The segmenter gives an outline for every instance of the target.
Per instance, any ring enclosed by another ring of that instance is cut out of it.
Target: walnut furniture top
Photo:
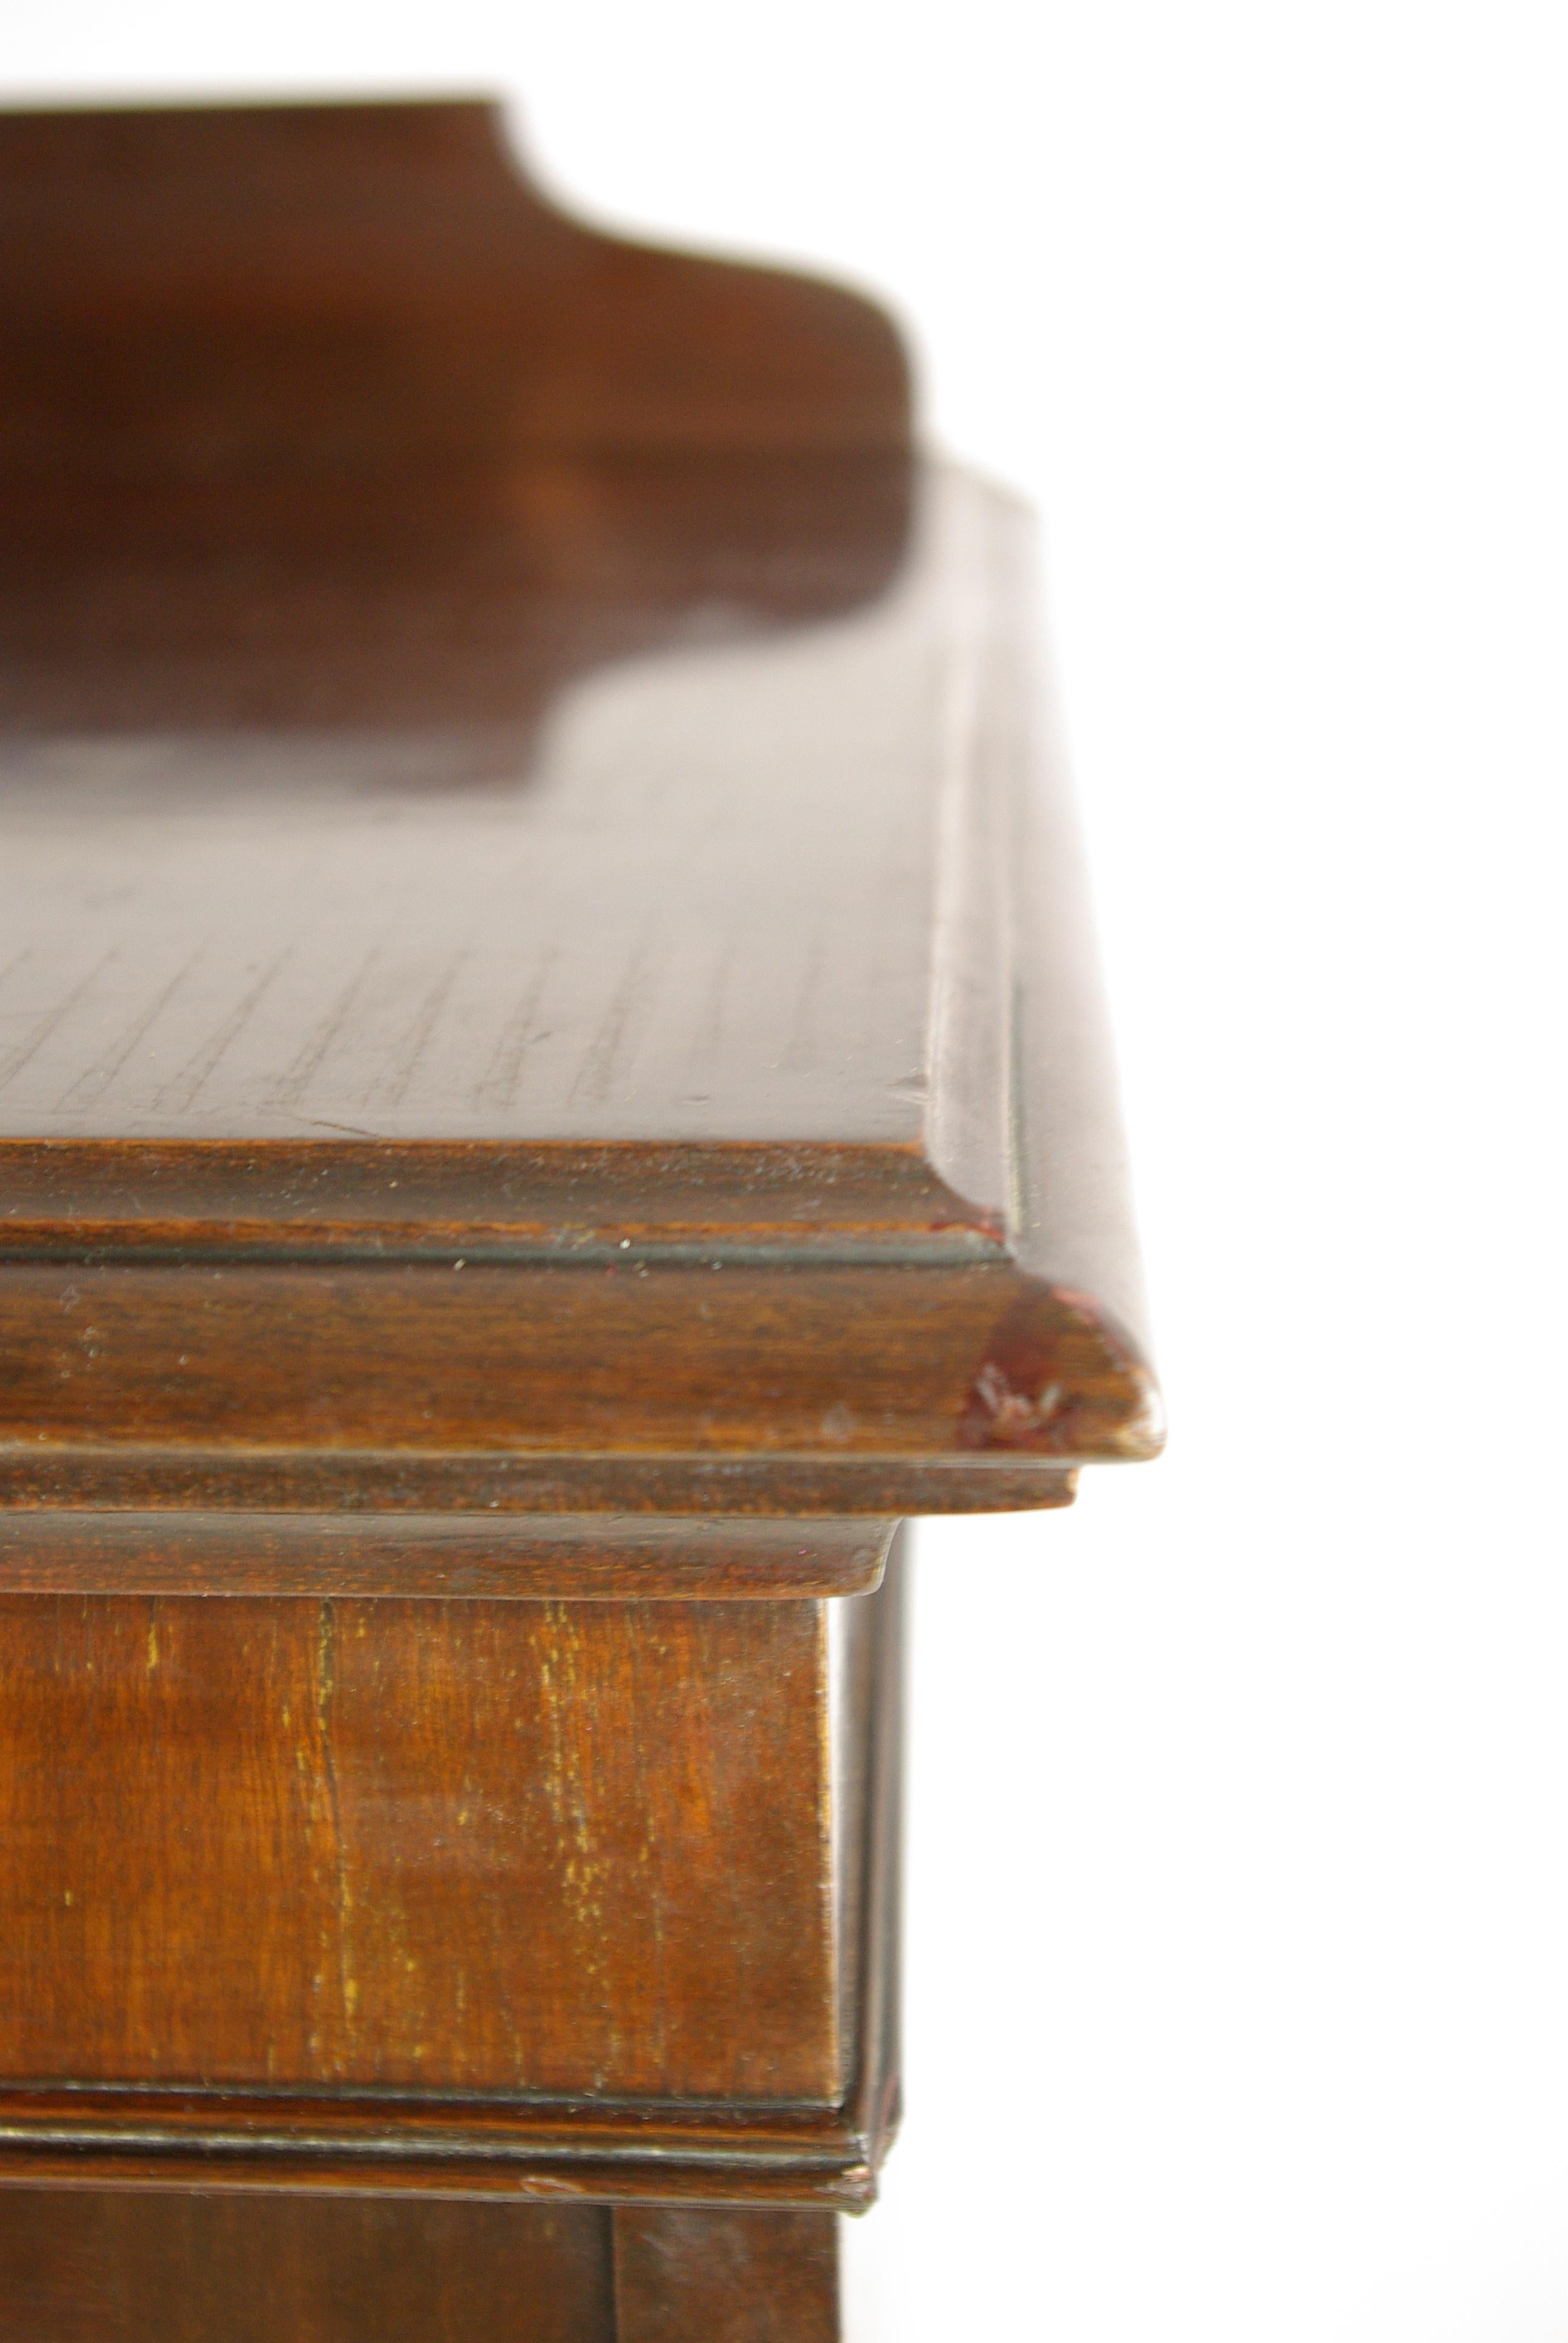
[[[1070,831],[1034,709],[1027,518],[999,491],[910,454],[904,362],[878,312],[832,287],[629,246],[563,220],[517,174],[487,107],[404,106],[10,116],[0,126],[0,1503],[36,1507],[443,1510],[450,1498],[495,1510],[866,1513],[1064,1501],[1078,1463],[1150,1453],[1158,1437]]]

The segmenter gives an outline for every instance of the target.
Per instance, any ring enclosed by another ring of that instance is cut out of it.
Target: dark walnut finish
[[[346,1513],[0,1508],[0,1592],[168,1595],[229,1594],[346,1597],[385,1594],[464,1599],[549,1595],[561,1599],[757,1598],[845,1595],[873,1592],[879,1584],[894,1524],[864,1518],[811,1520],[627,1513],[595,1515],[507,1514],[464,1486],[465,1506],[436,1513]]]
[[[624,243],[568,221],[528,186],[486,106],[389,104],[0,116],[0,2339],[498,2338],[825,2343],[837,2332],[834,2208],[864,2205],[895,2121],[901,1514],[1068,1503],[1081,1466],[1152,1454],[1160,1441],[1072,835],[1030,677],[1028,519],[1001,494],[912,453],[905,361],[878,311],[831,287]]]
[[[617,2325],[612,2213],[605,2209],[190,2195],[62,2194],[14,2189],[0,2194],[0,2338],[10,2343],[629,2343],[638,2330]]]
[[[837,2240],[832,2220],[812,2213],[754,2214],[733,2217],[710,2211],[622,2208],[615,2216],[614,2262],[618,2335],[624,2343],[687,2343],[699,2336],[712,2343],[835,2343],[839,2333]]]
[[[470,2343],[477,2336],[501,2343],[833,2343],[838,2334],[836,2235],[832,2215],[632,2208],[467,2206],[427,2202],[108,2195],[62,2197],[16,2191],[0,2197],[0,2338],[11,2343]]]

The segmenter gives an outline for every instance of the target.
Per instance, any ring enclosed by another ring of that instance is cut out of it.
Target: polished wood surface
[[[615,2215],[614,2247],[618,2343],[836,2343],[839,2334],[837,2235],[832,2217],[812,2212],[735,2214],[697,2209],[619,2208]]]
[[[421,2343],[832,2343],[838,2210],[865,2206],[897,2123],[903,1594],[899,1515],[1070,1503],[1081,1465],[1151,1455],[1161,1440],[1077,847],[1033,656],[1028,518],[1001,492],[914,452],[904,355],[869,303],[799,277],[641,247],[566,219],[528,181],[492,107],[397,103],[0,115],[0,2339]]]
[[[895,1560],[876,1594],[825,1601],[334,1602],[19,1596],[0,1601],[0,2180],[181,2187],[842,2204],[865,2202],[897,2116],[896,1970],[902,1572]]]
[[[617,244],[565,221],[520,176],[487,108],[394,105],[0,118],[0,211],[28,226],[0,260],[0,1477],[32,1504],[178,1504],[194,1479],[230,1504],[264,1458],[274,1491],[318,1476],[334,1503],[381,1506],[388,1456],[512,1458],[514,1503],[586,1509],[602,1465],[658,1460],[677,1506],[699,1511],[706,1460],[746,1459],[746,1507],[791,1511],[802,1475],[828,1511],[912,1511],[936,1463],[954,1503],[1064,1503],[1077,1464],[1147,1454],[1159,1443],[1107,1101],[1084,1076],[1083,1019],[1036,928],[1073,929],[1071,859],[1053,814],[1030,811],[1040,760],[1026,725],[1027,519],[997,490],[910,457],[904,362],[878,313],[832,287]]]
[[[55,1451],[106,1442],[163,1449],[196,1444],[294,1452],[502,1450],[585,1454],[699,1452],[886,1457],[1018,1449],[1056,1465],[1143,1453],[1149,1428],[1135,1362],[1108,1338],[1088,1304],[1032,1291],[1002,1262],[767,1264],[720,1256],[700,1262],[569,1263],[188,1264],[10,1262],[0,1270],[0,1438]]]
[[[804,279],[641,247],[582,227],[546,202],[516,167],[495,107],[437,103],[0,115],[0,705],[20,724],[105,731],[457,723],[471,736],[447,755],[460,771],[485,765],[484,725],[526,730],[574,671],[674,635],[831,608],[884,580],[896,557],[907,502],[908,380],[897,337],[868,302]]]
[[[556,210],[518,172],[492,103],[443,100],[26,111],[0,116],[0,225],[5,253],[6,464],[38,475],[208,481],[227,475],[356,484],[386,468],[443,479],[469,477],[528,447],[899,447],[909,441],[908,370],[893,328],[872,303],[815,280],[649,248],[590,228]]]
[[[826,1829],[830,1824],[823,1614],[816,1603],[377,1604],[10,1597],[0,1607],[0,1835],[6,1850],[0,1927],[0,2073],[14,2083],[347,2086],[707,2100],[835,2101],[841,2063]]]
[[[793,1519],[608,1514],[598,1519],[538,1513],[501,1520],[470,1493],[468,1510],[361,1517],[299,1513],[0,1510],[0,1593],[360,1596],[388,1594],[437,1598],[767,1599],[863,1594],[879,1585],[894,1523],[871,1520]]]
[[[596,2209],[322,2199],[0,2191],[0,2343],[632,2343],[616,2322],[612,2214]]]
[[[919,1149],[950,1102],[930,1100],[934,1015],[962,1012],[967,985],[1000,988],[1000,896],[974,908],[989,936],[942,931],[936,866],[948,803],[977,753],[975,699],[1016,518],[1003,498],[976,483],[931,470],[922,475],[923,524],[888,593],[833,625],[741,639],[710,605],[696,644],[613,663],[559,694],[536,734],[512,741],[380,725],[375,732],[185,726],[176,737],[125,725],[90,734],[15,723],[3,745],[5,963],[0,970],[0,1132],[12,1139],[294,1141],[366,1141],[759,1143]],[[924,1219],[987,1222],[1002,1206],[1000,1126],[975,1148],[967,1212],[927,1171]],[[437,1197],[404,1212],[400,1171],[387,1161],[373,1226],[418,1225]],[[499,1227],[554,1217],[524,1186]],[[83,1169],[104,1181],[116,1160],[96,1149]],[[989,996],[973,1021],[994,1050]],[[511,618],[526,644],[536,611]],[[971,942],[997,965],[966,965]],[[310,1170],[333,1180],[329,1148]]]
[[[392,1552],[402,1544],[402,1516],[442,1508],[457,1514],[540,1513],[578,1520],[589,1552],[601,1551],[599,1514],[798,1520],[920,1513],[1004,1512],[1069,1504],[1077,1490],[1077,1473],[1001,1453],[946,1458],[756,1457],[730,1454],[539,1456],[507,1450],[286,1452],[204,1447],[74,1444],[67,1450],[20,1442],[0,1449],[0,1490],[5,1552],[25,1558],[80,1535],[84,1556],[94,1554],[100,1524],[89,1516],[111,1510],[122,1534],[150,1555],[157,1539],[185,1534],[172,1514],[216,1507],[237,1515],[290,1513],[295,1545],[319,1531],[329,1562],[340,1513],[370,1519]],[[418,1591],[427,1570],[417,1533],[408,1542],[410,1582],[383,1591]],[[236,1529],[234,1587],[241,1590],[253,1563],[242,1559],[243,1526]],[[584,1592],[568,1574],[529,1591],[569,1594]],[[201,1569],[201,1533],[193,1529],[192,1561]],[[639,1568],[628,1575],[627,1592],[643,1584]],[[791,1581],[790,1592],[827,1591]],[[54,1526],[39,1516],[59,1509]],[[222,1591],[209,1574],[204,1591]]]
[[[1,1111],[0,1432],[42,1502],[87,1502],[96,1449],[136,1454],[167,1492],[168,1457],[337,1459],[343,1489],[371,1503],[377,1451],[876,1462],[847,1512],[918,1503],[888,1473],[901,1461],[1036,1460],[1035,1502],[1061,1502],[1064,1468],[1151,1453],[1160,1436],[1098,1102],[1051,1028],[1008,894],[1021,780],[992,692],[1010,620],[1017,518],[990,490],[930,475],[907,569],[873,608],[769,644],[677,651],[580,683],[528,757],[476,782],[427,770],[407,734],[13,736],[0,799],[10,955],[0,972]],[[1081,1158],[1101,1167],[1083,1210]]]
[[[287,2197],[136,2197],[126,2194],[0,2194],[0,2343],[838,2343],[838,2271],[834,2217],[824,2213],[484,2206]]]

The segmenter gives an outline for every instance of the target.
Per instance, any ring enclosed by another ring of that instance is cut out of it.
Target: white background
[[[529,146],[559,192],[602,218],[838,271],[890,296],[920,352],[928,426],[948,447],[1027,488],[1047,515],[1053,622],[1111,980],[1173,1443],[1161,1467],[1092,1477],[1076,1514],[927,1528],[918,1589],[907,2124],[879,2213],[849,2231],[850,2343],[1015,2338],[1101,2343],[1558,2343],[1568,2331],[1568,1586],[1561,1534],[1563,639],[1568,549],[1563,21],[1552,7],[1397,0],[725,1],[135,5],[12,4],[0,68],[14,91],[504,88],[522,96]]]

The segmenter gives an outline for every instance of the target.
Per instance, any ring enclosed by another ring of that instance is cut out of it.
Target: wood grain
[[[201,1445],[302,1452],[367,1449],[895,1456],[1010,1451],[1039,1454],[1061,1466],[1146,1454],[1153,1438],[1147,1389],[1136,1361],[1087,1306],[1030,1285],[1005,1264],[770,1266],[717,1253],[698,1264],[624,1254],[609,1263],[470,1263],[58,1265],[34,1262],[0,1268],[0,1442],[64,1451],[76,1444]]]
[[[898,1513],[1069,1503],[1080,1465],[1151,1455],[1161,1442],[1081,873],[1033,639],[1028,517],[993,488],[912,454],[908,365],[886,318],[838,287],[640,246],[568,221],[528,183],[492,107],[401,104],[0,115],[0,2343],[361,2342],[471,2336],[547,2343],[829,2343],[838,2335],[835,2208],[866,2204],[897,2120],[903,1568],[888,1538]]]
[[[0,1603],[0,2074],[5,2080],[428,2087],[434,2090],[832,2102],[840,2060],[826,1840],[829,1819],[821,1612],[815,1603],[505,1604],[236,1602],[9,1596]]]
[[[618,2207],[614,2220],[614,2284],[618,2343],[839,2343],[838,2227],[833,2214]]]
[[[973,930],[942,915],[944,833],[964,764],[981,754],[979,675],[1016,511],[982,485],[935,469],[921,476],[920,533],[889,590],[831,626],[739,632],[710,578],[690,639],[634,661],[624,658],[623,586],[594,645],[592,595],[570,598],[580,674],[557,695],[539,679],[536,719],[510,736],[484,708],[422,724],[384,702],[373,720],[220,724],[210,710],[110,726],[17,708],[0,736],[4,946],[0,959],[0,1134],[9,1139],[709,1143],[922,1145],[932,1120],[933,1019],[961,1025],[957,1060],[991,1065],[1006,1020],[1000,872],[977,861]],[[1003,1208],[995,1076],[974,1104],[988,1126],[956,1186],[984,1212]],[[485,621],[521,647],[538,645],[541,611],[532,604]],[[42,650],[12,627],[8,669],[32,690]],[[446,643],[479,620],[443,610],[409,630]],[[567,623],[542,588],[547,635]],[[246,1216],[243,1178],[226,1199],[230,1218]],[[236,614],[213,652],[251,630]]]
[[[6,2343],[617,2343],[609,2215],[591,2209],[292,2198],[0,2191],[0,2338]]]
[[[0,2192],[0,2337],[6,2343],[838,2343],[837,2217],[829,2212],[510,2207],[327,2198]]]
[[[375,1457],[569,1459],[571,1493],[522,1501],[563,1513],[617,1460],[658,1462],[682,1508],[699,1505],[705,1457],[747,1465],[746,1509],[837,1508],[1064,1502],[1076,1464],[1151,1453],[1160,1442],[1111,1103],[1084,986],[1081,902],[1029,662],[1028,518],[994,488],[910,456],[908,369],[884,319],[835,287],[631,246],[567,221],[528,184],[485,106],[397,105],[0,116],[0,1475],[32,1503],[94,1505],[118,1455],[123,1503],[260,1471],[279,1489],[326,1473],[337,1503],[377,1506],[390,1483]]]
[[[896,2117],[901,1567],[897,1553],[878,1594],[836,1604],[452,1606],[483,1634],[443,1634],[439,1604],[341,1605],[324,1645],[320,1604],[9,1601],[0,1626],[24,1620],[0,1757],[7,1882],[0,1936],[0,2185],[518,2198],[857,2207],[869,2200]],[[689,1614],[681,1678],[649,1728],[651,1704],[582,1667],[561,1613],[614,1623],[640,1653],[660,1617]],[[568,2096],[520,2087],[515,1990],[529,2001],[520,2026],[593,2054],[618,2028],[648,2087],[628,2099],[619,2066]],[[508,1701],[496,1654],[533,1654],[555,1688],[533,1705],[562,1746],[531,1754],[518,1667]],[[417,1641],[426,1674],[453,1671],[447,1692],[419,1700],[387,1667]],[[271,2043],[296,2046],[297,2079],[254,2076]],[[435,2016],[442,2027],[411,2057],[407,2029]],[[682,2097],[705,2078],[753,2096]],[[567,1779],[578,1795],[562,1840],[558,1790]],[[726,1612],[765,1624],[738,1644]],[[789,2046],[759,2076],[757,2056],[783,2035]],[[326,1648],[331,1696],[317,1715]]]
[[[567,1457],[461,1449],[433,1455],[400,1451],[249,1452],[233,1447],[75,1443],[66,1450],[23,1442],[0,1445],[0,1504],[18,1538],[55,1534],[25,1516],[45,1510],[85,1514],[110,1508],[138,1514],[219,1508],[234,1513],[339,1513],[375,1521],[390,1534],[407,1513],[679,1515],[739,1519],[788,1516],[815,1524],[823,1518],[1012,1511],[1066,1505],[1073,1501],[1078,1475],[1046,1458],[1001,1451],[940,1458],[791,1458],[683,1454],[647,1457],[598,1453]]]
[[[446,100],[26,111],[0,116],[0,239],[5,250],[6,461],[55,478],[115,465],[122,474],[206,481],[226,473],[363,478],[381,466],[458,475],[525,447],[903,447],[909,437],[908,371],[888,318],[866,299],[809,279],[644,247],[588,228],[558,212],[518,172],[495,105]]]
[[[497,1518],[485,1512],[382,1515],[358,1520],[336,1514],[233,1513],[112,1513],[0,1510],[0,1590],[10,1593],[176,1595],[398,1596],[448,1599],[767,1599],[859,1594],[878,1585],[894,1524],[885,1523],[659,1516],[589,1518],[538,1514]]]
[[[819,631],[768,654],[688,653],[581,689],[541,765],[472,789],[386,764],[388,737],[149,739],[89,770],[21,739],[0,796],[15,950],[0,971],[0,1439],[42,1448],[51,1499],[90,1503],[97,1468],[77,1449],[256,1447],[298,1462],[347,1450],[893,1459],[1035,1454],[1055,1468],[1153,1453],[1161,1436],[1152,1384],[1124,1312],[1136,1303],[1124,1213],[1082,1211],[1078,1161],[1109,1161],[1106,1116],[1091,1100],[1063,1117],[1010,1044],[1009,842],[1017,779],[981,687],[999,656],[988,632],[1017,522],[987,491],[950,483],[907,580],[829,650]],[[1060,1172],[1046,1182],[1017,1153],[1018,1134],[1042,1133]],[[1061,1502],[1060,1473],[1014,1479],[1019,1502]],[[1059,1088],[1075,1066],[1030,1010]]]

